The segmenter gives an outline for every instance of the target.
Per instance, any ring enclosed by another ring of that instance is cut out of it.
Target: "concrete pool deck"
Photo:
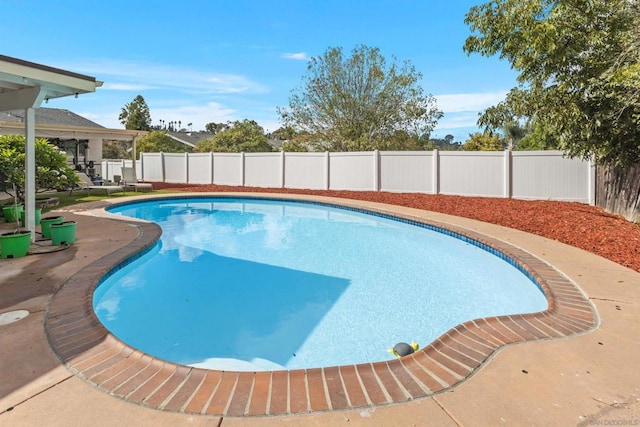
[[[33,313],[25,319],[0,327],[0,373],[0,425],[110,425],[117,424],[257,426],[295,425],[418,425],[527,425],[640,424],[640,320],[640,274],[592,254],[547,239],[499,226],[420,210],[349,200],[348,205],[377,209],[450,225],[505,242],[548,262],[573,281],[586,295],[597,311],[600,323],[594,331],[568,337],[510,345],[490,354],[487,362],[462,381],[432,396],[395,404],[369,405],[355,409],[317,412],[306,414],[249,417],[192,415],[153,409],[112,396],[72,373],[54,352],[45,333],[45,313],[55,292],[77,272],[134,242],[138,237],[138,227],[99,216],[92,210],[110,201],[75,206],[55,212],[78,222],[77,242],[68,250],[0,262],[0,312],[25,309]],[[330,199],[288,194],[286,198]],[[164,396],[167,403],[174,396]]]

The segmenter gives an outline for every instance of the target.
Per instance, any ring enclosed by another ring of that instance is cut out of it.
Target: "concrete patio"
[[[28,317],[0,328],[0,374],[0,425],[21,426],[132,425],[297,426],[344,425],[369,426],[491,425],[640,425],[640,291],[640,274],[587,252],[547,239],[503,227],[462,218],[407,208],[354,201],[349,203],[413,216],[471,230],[509,243],[546,261],[573,281],[586,295],[597,310],[600,324],[595,331],[567,338],[531,342],[503,347],[489,357],[489,361],[458,385],[433,396],[401,404],[373,405],[346,411],[330,411],[288,416],[232,417],[193,415],[158,410],[124,401],[97,388],[72,373],[60,360],[49,345],[44,328],[46,311],[53,295],[74,274],[95,261],[133,242],[138,236],[138,229],[133,223],[103,217],[97,209],[108,201],[74,206],[54,212],[77,222],[77,241],[67,250],[0,261],[0,313],[22,309],[32,312]]]

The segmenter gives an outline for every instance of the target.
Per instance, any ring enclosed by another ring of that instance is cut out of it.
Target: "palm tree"
[[[506,124],[503,128],[504,137],[507,143],[509,151],[512,151],[519,141],[527,134],[527,130],[523,127],[516,121],[511,121]]]

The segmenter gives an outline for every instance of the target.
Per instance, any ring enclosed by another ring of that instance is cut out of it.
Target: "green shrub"
[[[67,188],[77,182],[78,178],[75,172],[67,163],[65,154],[58,151],[56,147],[48,143],[46,139],[35,139],[35,180],[37,192],[55,189]],[[18,135],[2,135],[0,139],[0,189],[11,196],[15,185],[16,196],[20,201],[24,201],[25,185],[25,137]]]

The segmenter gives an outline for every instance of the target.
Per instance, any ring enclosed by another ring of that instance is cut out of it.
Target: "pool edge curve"
[[[110,216],[114,220],[134,222],[139,231],[137,238],[127,245],[94,262],[72,276],[53,296],[45,317],[45,331],[51,347],[66,367],[77,376],[110,394],[131,402],[162,410],[186,413],[231,416],[285,415],[350,409],[405,402],[438,394],[451,389],[474,375],[503,347],[524,342],[568,337],[589,332],[598,326],[596,309],[575,284],[543,260],[506,242],[467,229],[417,217],[358,205],[356,201],[344,199],[332,199],[336,205],[397,217],[448,230],[479,242],[511,258],[534,279],[545,294],[549,305],[547,310],[535,313],[492,317],[468,321],[451,329],[417,352],[403,358],[365,364],[283,371],[249,372],[215,371],[179,365],[152,357],[130,347],[109,333],[93,313],[93,291],[106,274],[151,248],[160,237],[161,229],[155,224]],[[253,196],[245,192],[241,197],[301,201],[317,201],[315,196],[289,197],[279,194]],[[181,194],[159,198],[212,197],[205,194]],[[220,192],[214,197],[239,197]]]

